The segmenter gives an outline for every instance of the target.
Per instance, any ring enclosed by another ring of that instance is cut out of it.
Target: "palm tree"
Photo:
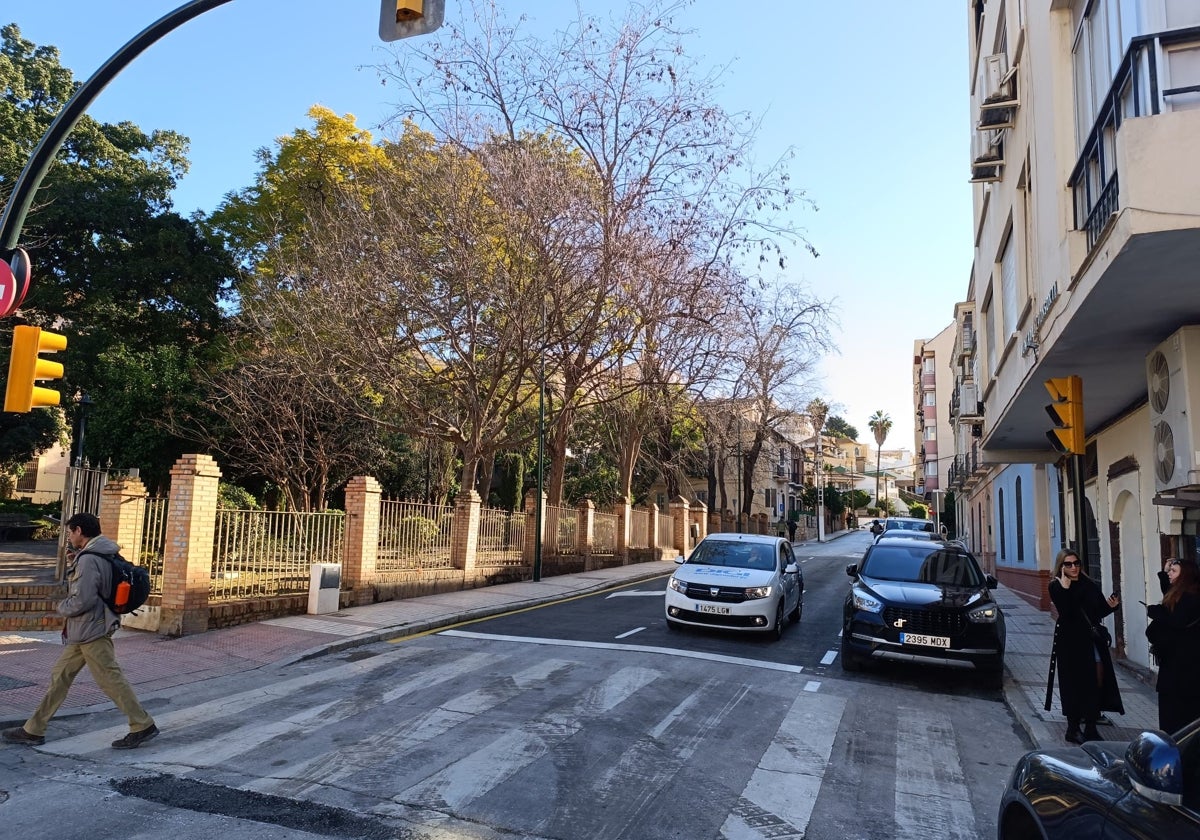
[[[879,495],[880,465],[882,447],[892,426],[892,421],[889,415],[881,410],[877,410],[868,421],[868,426],[873,433],[877,446],[876,496],[877,502],[881,502]],[[884,507],[886,512],[886,503]]]

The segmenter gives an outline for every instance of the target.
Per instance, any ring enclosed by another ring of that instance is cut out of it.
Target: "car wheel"
[[[847,643],[844,638],[841,643],[840,658],[843,671],[850,672],[855,672],[863,670],[863,660],[857,655],[850,650]]]
[[[799,622],[802,616],[803,600],[802,593],[797,598],[797,602],[795,607],[788,615],[788,619],[793,622]]]
[[[772,632],[772,639],[775,641],[782,639],[785,621],[785,617],[783,603],[783,599],[780,597],[776,611],[774,628]]]

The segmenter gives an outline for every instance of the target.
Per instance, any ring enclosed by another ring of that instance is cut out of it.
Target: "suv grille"
[[[883,620],[888,626],[895,627],[894,621],[904,619],[903,631],[929,635],[948,636],[957,635],[965,631],[967,622],[962,611],[951,611],[932,609],[911,609],[888,607],[883,611]]]
[[[740,587],[712,587],[708,585],[688,583],[687,587],[686,596],[694,600],[725,603],[741,603],[745,601],[745,589]],[[714,595],[712,591],[714,588],[718,592]]]

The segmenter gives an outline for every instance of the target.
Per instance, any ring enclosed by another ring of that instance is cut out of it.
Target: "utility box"
[[[339,607],[340,582],[341,574],[341,564],[335,563],[317,563],[310,566],[310,578],[309,597],[307,614],[326,614],[338,612]]]

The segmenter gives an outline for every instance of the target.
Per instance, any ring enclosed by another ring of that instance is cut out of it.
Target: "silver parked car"
[[[665,602],[666,621],[669,627],[691,626],[753,631],[781,637],[786,620],[800,621],[803,607],[804,580],[789,540],[780,537],[732,533],[716,533],[705,538],[686,560],[681,556],[675,560],[679,567],[668,580]]]

